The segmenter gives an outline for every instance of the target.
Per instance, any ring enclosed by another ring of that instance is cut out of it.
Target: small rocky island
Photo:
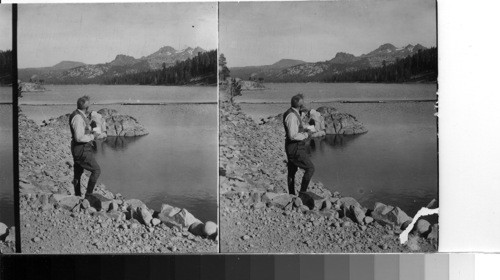
[[[287,179],[286,158],[283,147],[285,138],[281,115],[265,119],[258,123],[244,113],[239,105],[231,103],[231,99],[225,91],[221,90],[220,116],[220,210],[221,252],[228,253],[341,253],[412,252],[433,252],[437,250],[438,224],[431,225],[425,220],[419,219],[412,231],[406,244],[400,244],[399,235],[413,220],[399,207],[378,203],[372,208],[368,208],[351,197],[344,197],[338,192],[331,192],[320,182],[312,180],[307,193],[297,196],[288,195],[286,183]],[[330,106],[317,109],[324,117],[328,134],[339,134],[343,135],[364,133],[368,130],[353,116],[339,112]],[[303,172],[299,171],[297,176],[302,177]],[[300,183],[300,177],[295,182]]]
[[[218,229],[216,223],[209,221],[203,222],[192,215],[188,210],[179,208],[165,202],[160,209],[151,209],[142,201],[132,198],[126,198],[120,194],[109,191],[104,184],[98,184],[92,196],[87,199],[75,196],[72,184],[73,164],[70,148],[70,132],[68,126],[68,115],[63,116],[46,121],[40,126],[20,113],[19,122],[20,209],[22,249],[22,253],[184,253],[217,252]],[[127,137],[148,134],[147,130],[133,117],[120,114],[113,110],[103,109],[99,111],[105,119],[108,127],[108,134]],[[86,185],[88,178],[84,173],[81,184]]]

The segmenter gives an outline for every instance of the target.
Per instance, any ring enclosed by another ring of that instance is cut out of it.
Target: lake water
[[[205,87],[195,86],[191,87],[171,86],[167,87],[163,86],[115,85],[45,85],[47,91],[22,93],[23,97],[19,100],[19,104],[76,104],[76,100],[81,96],[86,95],[90,96],[92,103],[99,104],[121,103],[125,102],[130,103],[155,103],[159,102],[180,103],[196,103],[217,102],[216,87]]]
[[[388,84],[297,84],[296,90],[293,84],[272,84],[273,90],[267,91],[243,92],[243,96],[238,97],[236,101],[259,102],[271,100],[283,104],[241,104],[243,110],[256,119],[284,112],[289,106],[289,98],[298,91],[306,95],[306,102],[319,102],[306,104],[312,108],[323,106],[334,106],[342,112],[350,113],[367,126],[368,133],[356,136],[336,137],[332,135],[325,138],[314,140],[310,148],[311,158],[316,167],[314,178],[321,181],[332,191],[338,191],[344,196],[351,196],[359,200],[364,206],[371,208],[377,202],[398,206],[410,215],[414,215],[421,207],[425,207],[432,199],[438,200],[438,180],[437,127],[434,102],[351,103],[325,102],[321,101],[338,99],[359,101],[366,100],[435,100],[436,86],[425,84],[398,85]]]
[[[12,105],[1,104],[0,107],[0,221],[10,227],[15,225],[14,219],[13,180],[13,140],[12,117]]]
[[[78,97],[84,94],[95,94],[94,88],[104,88],[108,90],[99,93],[107,96],[90,96],[95,100],[106,102],[110,100],[119,103],[134,98],[151,102],[192,102],[192,104],[142,105],[91,105],[91,111],[106,108],[116,109],[119,113],[133,116],[149,130],[149,135],[139,137],[111,138],[104,143],[100,143],[96,158],[102,169],[100,180],[114,193],[120,193],[126,197],[139,199],[155,210],[159,210],[163,202],[179,207],[185,208],[202,221],[217,221],[217,104],[197,104],[193,102],[217,102],[216,87],[133,87],[124,91],[125,86],[98,86],[90,85],[86,91],[84,86],[54,86],[52,93],[57,92],[57,101],[64,103],[71,100],[73,104]],[[25,106],[20,107],[24,113],[37,122],[71,112],[75,109],[75,105]],[[47,98],[43,101],[36,95],[36,102],[47,103],[54,101],[47,92]],[[29,94],[23,97],[23,102],[29,103],[33,101]],[[75,96],[68,98],[62,92],[67,89]],[[118,92],[123,92],[123,96],[120,100]]]
[[[12,87],[0,86],[0,103],[12,103]]]

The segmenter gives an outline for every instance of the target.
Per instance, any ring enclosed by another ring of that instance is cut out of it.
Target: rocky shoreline
[[[15,253],[15,227],[13,226],[9,227],[5,224],[1,222],[0,223],[0,254],[6,254]]]
[[[26,92],[45,92],[46,90],[46,88],[41,84],[37,82],[20,82],[19,85],[19,93]]]
[[[406,244],[400,244],[399,235],[412,220],[404,211],[397,207],[377,203],[373,209],[369,209],[359,204],[354,198],[341,196],[338,192],[331,193],[322,183],[312,180],[307,193],[299,196],[292,196],[287,193],[286,178],[286,157],[283,147],[284,132],[280,116],[268,118],[258,123],[244,113],[237,104],[231,104],[230,99],[225,91],[221,90],[219,110],[220,136],[220,211],[221,253],[344,253],[413,252],[437,252],[438,225],[430,225],[427,221],[420,219],[412,231]],[[332,108],[321,108],[329,134],[352,134],[363,133],[367,130],[352,116],[338,112]],[[295,187],[299,188],[300,177]],[[301,177],[303,173],[299,171],[297,176]]]
[[[72,184],[73,164],[69,145],[70,139],[67,116],[51,119],[40,126],[20,113],[19,120],[20,206],[22,253],[185,253],[218,252],[218,228],[214,222],[201,222],[186,210],[164,203],[160,209],[149,209],[145,203],[137,199],[128,199],[119,194],[110,192],[102,182],[96,187],[94,194],[87,199],[75,196]],[[106,122],[116,135],[131,136],[147,134],[147,132],[133,117],[120,115],[110,109]],[[88,178],[84,173],[82,185],[86,186]]]

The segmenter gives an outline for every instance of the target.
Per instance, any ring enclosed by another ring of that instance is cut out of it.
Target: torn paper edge
[[[408,240],[408,236],[410,232],[413,228],[415,224],[421,216],[426,216],[436,214],[438,214],[439,210],[439,208],[431,209],[424,207],[417,212],[417,213],[412,220],[412,222],[407,227],[400,235],[399,237],[400,241],[400,244],[405,244]]]

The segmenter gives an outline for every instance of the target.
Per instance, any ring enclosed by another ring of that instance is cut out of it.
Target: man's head
[[[77,108],[84,111],[87,111],[90,105],[90,100],[89,96],[86,95],[81,97],[77,100]]]
[[[303,107],[303,100],[304,98],[302,94],[296,94],[298,95],[294,95],[291,99],[291,107],[292,107],[296,109],[301,109],[299,108]]]

